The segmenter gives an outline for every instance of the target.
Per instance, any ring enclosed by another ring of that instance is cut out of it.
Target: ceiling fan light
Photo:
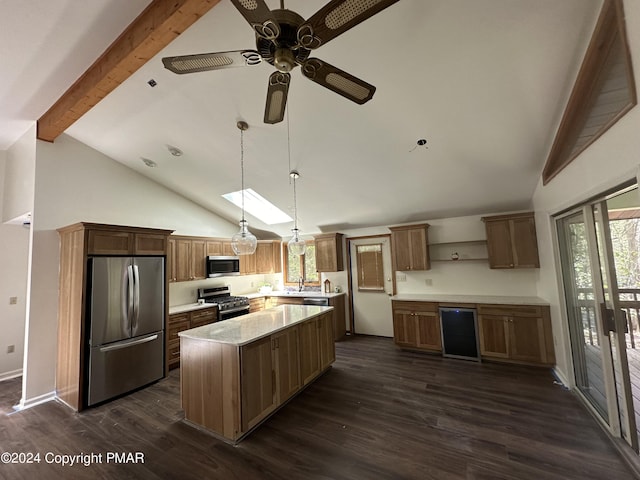
[[[292,229],[293,235],[289,241],[287,245],[288,250],[290,254],[299,256],[304,254],[306,250],[306,242],[300,238],[298,228]]]
[[[255,252],[257,245],[257,238],[248,230],[248,222],[244,220],[239,221],[240,229],[237,233],[232,236],[231,241],[232,248],[236,255],[249,255]]]

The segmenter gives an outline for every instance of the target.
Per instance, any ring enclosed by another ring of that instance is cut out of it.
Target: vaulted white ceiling
[[[405,223],[421,220],[528,208],[603,0],[402,0],[317,50],[312,54],[378,87],[372,100],[361,107],[304,78],[298,68],[293,71],[288,103],[291,161],[287,153],[287,122],[269,126],[262,122],[268,78],[275,68],[265,63],[257,66],[177,76],[162,67],[162,56],[256,48],[252,30],[228,0],[220,3],[66,131],[69,135],[234,222],[241,214],[220,195],[240,188],[240,140],[235,121],[243,119],[251,126],[245,134],[245,183],[285,211],[291,212],[293,195],[288,174],[290,167],[298,170],[298,208],[300,229],[306,233]],[[0,47],[15,69],[0,77],[1,148],[7,148],[22,122],[36,120],[148,2],[108,0],[59,0],[19,2],[0,0],[0,7],[13,13],[0,19],[4,41],[6,24],[13,23],[14,44]],[[307,19],[326,2],[322,0],[286,0],[284,5]],[[249,216],[251,228],[288,236],[292,224],[268,226]],[[185,154],[176,158],[167,153],[167,145],[179,147]],[[140,158],[155,160],[157,168],[147,168]],[[279,0],[266,0],[271,9],[279,8]],[[426,146],[415,144],[424,137]]]

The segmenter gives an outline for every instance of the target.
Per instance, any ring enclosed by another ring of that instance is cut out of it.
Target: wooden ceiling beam
[[[217,4],[221,0],[153,0],[148,6],[62,96],[54,104],[37,122],[37,139],[52,142],[79,118],[87,112],[184,31]]]

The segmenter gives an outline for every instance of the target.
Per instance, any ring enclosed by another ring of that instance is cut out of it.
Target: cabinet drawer
[[[167,343],[167,362],[170,368],[179,365],[180,359],[180,342],[175,340]]]
[[[478,305],[478,314],[500,315],[509,316],[523,316],[540,317],[542,314],[542,308],[539,306],[513,305]]]
[[[271,297],[271,307],[276,306],[289,304],[300,305],[304,304],[303,298],[295,297]]]
[[[415,311],[432,312],[438,312],[438,303],[427,302],[405,301],[392,301],[393,310],[403,310],[417,312]]]
[[[263,297],[258,297],[260,298],[256,298],[250,299],[250,313],[254,312],[261,311],[265,309],[265,298]]]
[[[167,328],[170,328],[171,324],[175,322],[176,323],[184,321],[189,321],[190,316],[188,312],[184,312],[186,313],[181,313],[169,315]]]
[[[194,323],[200,324],[211,323],[217,319],[217,307],[212,307],[214,308],[210,308],[194,311],[191,312],[191,317],[192,327]]]
[[[190,327],[190,323],[188,317],[177,321],[172,321],[168,324],[167,331],[167,342],[175,341],[179,341],[178,333],[184,330],[188,330]]]

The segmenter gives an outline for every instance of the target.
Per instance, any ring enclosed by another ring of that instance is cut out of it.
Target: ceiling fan
[[[284,117],[291,72],[298,65],[305,77],[359,104],[363,104],[372,98],[375,91],[374,86],[352,75],[317,58],[308,58],[311,52],[353,27],[400,0],[331,0],[307,20],[296,13],[284,8],[284,0],[280,0],[280,9],[270,10],[264,0],[231,0],[232,4],[236,7],[256,32],[256,50],[244,50],[166,57],[161,60],[166,68],[175,73],[182,74],[244,66],[253,66],[265,61],[277,68],[269,79],[264,122],[271,124],[281,122]]]

